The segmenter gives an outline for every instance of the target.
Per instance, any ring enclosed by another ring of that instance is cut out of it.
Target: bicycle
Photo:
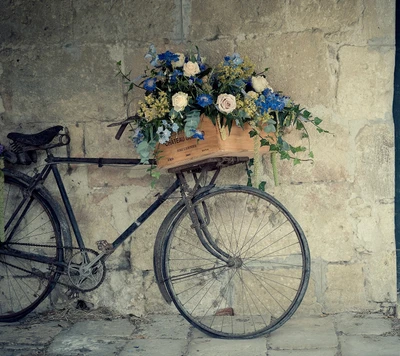
[[[119,236],[112,243],[102,240],[97,242],[98,251],[86,248],[72,207],[58,168],[59,164],[133,165],[140,164],[139,159],[55,157],[52,152],[53,148],[70,144],[68,132],[61,133],[63,126],[56,126],[34,135],[11,133],[7,136],[12,142],[8,151],[10,161],[35,159],[36,152],[42,149],[46,154],[44,167],[32,177],[8,168],[3,170],[5,178],[4,200],[5,212],[4,240],[0,242],[0,322],[18,321],[36,308],[59,283],[76,291],[87,292],[99,287],[105,278],[106,269],[105,260],[178,189],[181,197],[162,222],[156,236],[153,257],[155,277],[164,299],[169,303],[173,303],[185,319],[195,327],[209,335],[222,338],[252,338],[271,332],[285,323],[299,307],[307,288],[310,272],[310,257],[307,241],[300,226],[285,207],[269,194],[251,187],[238,185],[216,186],[215,182],[221,169],[227,166],[247,162],[249,158],[225,157],[211,159],[169,170],[177,176],[175,182],[163,193]],[[51,172],[54,176],[64,209],[50,194],[44,185]],[[125,125],[121,125],[117,138],[121,136]],[[188,182],[188,176],[193,177],[192,188]],[[74,244],[69,225],[74,235]]]

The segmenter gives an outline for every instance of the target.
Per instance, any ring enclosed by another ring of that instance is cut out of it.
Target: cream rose
[[[179,56],[179,57],[178,61],[173,61],[171,62],[173,67],[175,68],[178,67],[182,67],[184,64],[185,57],[183,53],[174,53]]]
[[[232,112],[236,107],[236,97],[230,94],[220,94],[217,99],[217,108],[220,112],[228,114]]]
[[[188,94],[181,92],[177,92],[179,93],[175,93],[172,97],[172,104],[175,111],[179,112],[183,110],[184,110],[188,103]]]
[[[261,76],[254,77],[254,75],[251,79],[252,86],[256,92],[260,93],[267,88],[270,88],[269,84],[265,77]]]
[[[198,63],[189,61],[183,65],[183,71],[184,75],[188,77],[193,76],[199,73],[200,73],[200,69]]]

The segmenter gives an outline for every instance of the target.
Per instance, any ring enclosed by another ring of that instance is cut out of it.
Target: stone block
[[[394,195],[394,148],[393,125],[392,121],[388,122],[367,124],[360,129],[357,134],[355,143],[356,151],[355,172],[356,182],[359,186],[362,193],[371,200],[375,201],[383,199],[392,199]]]
[[[338,332],[347,335],[382,335],[388,333],[392,331],[392,320],[381,315],[374,314],[368,315],[360,315],[348,313],[343,313],[335,316],[336,328]]]
[[[399,336],[366,336],[356,335],[354,336],[339,336],[341,347],[342,354],[348,356],[357,356],[361,355],[366,356],[392,356],[398,354],[399,348]]]
[[[37,328],[36,325],[24,326],[18,326],[12,327],[8,326],[7,328],[0,328],[1,343],[3,344],[37,345],[43,345],[47,344],[58,334],[63,330],[57,322],[47,322],[40,325],[40,329]]]
[[[330,133],[318,133],[312,125],[307,125],[309,137],[309,142],[306,138],[301,139],[301,133],[295,130],[283,137],[288,143],[294,146],[303,146],[312,151],[314,156],[311,161],[308,155],[309,151],[296,154],[296,157],[304,160],[298,165],[294,165],[292,160],[278,160],[277,164],[279,177],[279,182],[283,184],[297,184],[319,182],[337,182],[352,181],[355,177],[350,163],[353,146],[348,136],[348,128],[343,126],[343,122],[339,125],[333,123],[332,115],[325,110],[315,112],[310,107],[310,111],[316,116],[323,120],[321,127]],[[269,175],[272,167],[269,164],[269,157],[266,157],[267,164],[265,168]]]
[[[149,323],[141,323],[138,328],[136,332],[136,337],[146,339],[163,339],[184,340],[188,338],[188,336],[190,325],[181,315],[152,315],[150,318]]]
[[[352,223],[349,221],[346,209],[346,203],[351,197],[351,185],[348,183],[336,183],[324,184],[313,183],[309,184],[291,185],[286,190],[284,186],[280,187],[275,187],[271,193],[288,209],[300,225],[304,232],[308,242],[312,259],[321,258],[326,261],[336,262],[343,261],[351,261],[353,254],[353,243],[352,239],[354,233]],[[293,196],[296,196],[296,201],[293,201]]]
[[[3,91],[7,93],[12,93],[12,115],[31,121],[43,121],[72,122],[89,120],[100,124],[108,119],[115,120],[123,110],[122,91],[119,80],[115,78],[116,70],[114,61],[110,59],[108,49],[104,47],[96,47],[77,44],[66,44],[47,49],[37,48],[27,51],[20,49],[2,53],[0,59],[3,63],[4,73],[7,77]]]
[[[69,1],[63,0],[56,2],[49,0],[38,2],[23,2],[4,3],[0,4],[0,42],[2,47],[19,45],[20,46],[31,46],[39,43],[48,44],[57,44],[68,39],[73,37],[73,30],[72,26],[74,15],[73,9]]]
[[[191,16],[190,39],[194,42],[201,40],[215,41],[220,38],[229,37],[234,37],[245,34],[269,33],[278,31],[285,28],[285,18],[279,14],[285,11],[285,3],[280,1],[266,2],[262,2],[255,0],[251,0],[244,3],[237,2],[233,4],[232,1],[224,0],[216,2],[211,0],[197,0],[192,2]]]
[[[188,347],[189,353],[190,354],[201,356],[217,356],[223,354],[234,356],[250,355],[255,356],[262,356],[266,354],[266,342],[265,338],[260,337],[260,338],[249,340],[230,340],[228,344],[225,340],[207,338],[205,339],[198,339],[191,341]]]
[[[267,341],[268,347],[274,350],[292,350],[317,349],[327,349],[336,348],[338,344],[337,337],[335,331],[332,317],[327,317],[321,318],[316,317],[312,318],[301,318],[291,319],[281,327],[270,335]],[[318,334],[318,338],[314,338],[316,334]]]
[[[318,105],[329,107],[333,104],[335,80],[331,74],[328,60],[329,56],[327,46],[322,34],[317,31],[314,32],[289,33],[267,36],[259,34],[254,38],[238,40],[236,52],[249,55],[247,56],[255,62],[258,71],[262,71],[265,68],[270,68],[267,73],[267,78],[270,84],[275,91],[281,91],[286,95],[290,96],[294,102],[300,103],[305,107],[312,107]]]
[[[100,4],[94,0],[84,1],[74,2],[72,6],[75,15],[73,25],[74,35],[77,40],[81,42],[92,43],[108,43],[120,42],[128,40],[134,40],[139,42],[152,41],[156,38],[165,38],[169,39],[175,37],[174,28],[179,20],[175,15],[175,11],[176,1],[172,0],[151,2],[144,0],[135,1],[135,3],[115,2],[105,2]]]
[[[327,288],[324,297],[325,312],[336,312],[360,310],[364,309],[367,310],[368,306],[365,289],[365,277],[363,269],[363,264],[359,263],[355,263],[353,264],[348,264],[328,265],[327,276]]]
[[[174,340],[154,339],[150,340],[142,339],[136,339],[136,340],[128,342],[119,355],[122,356],[129,356],[133,354],[140,355],[152,356],[156,356],[160,355],[160,351],[162,350],[163,355],[167,356],[180,355],[184,355],[186,347],[186,340]]]
[[[328,32],[344,31],[349,28],[353,28],[360,20],[363,10],[363,2],[359,0],[342,2],[333,2],[329,0],[319,0],[321,1],[305,0],[307,1],[296,2],[292,2],[288,4],[287,18],[288,28],[289,31],[301,31],[318,29]]]
[[[394,55],[393,48],[387,47],[374,49],[367,47],[344,46],[338,51],[339,68],[339,73],[337,95],[337,102],[339,111],[344,119],[349,121],[358,120],[373,120],[379,118],[384,118],[391,112],[393,85]]]
[[[394,30],[395,18],[395,0],[389,0],[381,1],[375,0],[367,0],[364,2],[365,8],[362,19],[363,27],[362,35],[367,39],[369,45],[387,45],[394,46],[395,42],[395,34]]]

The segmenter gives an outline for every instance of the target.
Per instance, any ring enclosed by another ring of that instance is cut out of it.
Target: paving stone
[[[271,334],[268,339],[268,344],[271,349],[293,350],[310,349],[318,349],[316,348],[327,349],[336,348],[338,344],[338,340],[335,331],[332,317],[316,318],[295,318],[290,320],[279,329]]]
[[[84,356],[107,356],[118,355],[128,341],[124,340],[120,340],[100,339],[97,335],[97,337],[85,335],[72,335],[68,337],[63,336],[55,339],[48,349],[46,356]]]
[[[135,327],[130,323],[128,319],[118,319],[110,321],[101,320],[91,321],[84,321],[76,323],[73,327],[66,331],[65,330],[66,336],[71,335],[89,335],[104,336],[108,338],[119,337],[129,337],[135,331]]]
[[[133,354],[137,355],[156,356],[162,355],[165,356],[181,356],[185,355],[186,345],[187,344],[186,340],[178,340],[156,339],[138,339],[133,341],[129,341],[122,351],[118,356],[129,356]]]
[[[335,317],[337,331],[343,333],[347,335],[381,335],[388,332],[392,330],[392,320],[384,317],[385,316],[379,315],[358,316],[355,314],[340,314]]]
[[[268,351],[268,356],[336,356],[337,352],[337,348],[333,348],[331,349],[325,349],[303,350],[272,350]]]
[[[180,315],[152,315],[149,323],[141,323],[135,334],[136,334],[140,337],[151,339],[186,339],[190,328],[190,324]]]
[[[354,336],[340,336],[339,340],[341,344],[341,351],[343,356],[394,356],[400,354],[400,337],[396,336],[366,336],[356,335]]]
[[[209,338],[192,340],[188,347],[188,356],[222,356],[220,355],[239,356],[247,355],[256,356],[265,356],[267,351],[266,340],[264,337],[247,340],[235,340],[213,339]]]
[[[30,348],[22,347],[20,348],[16,347],[11,348],[2,348],[1,351],[1,355],[4,356],[42,356],[46,355],[44,348],[45,347],[28,347]]]
[[[55,322],[51,322],[49,323],[45,323],[26,326],[6,326],[0,327],[0,340],[1,344],[12,345],[43,345],[49,343],[56,335],[62,331],[62,328]]]

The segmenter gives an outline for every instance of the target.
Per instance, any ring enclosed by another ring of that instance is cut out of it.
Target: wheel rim
[[[272,331],[287,321],[297,308],[303,298],[309,278],[309,256],[307,244],[299,226],[285,209],[274,199],[264,193],[247,188],[248,189],[222,190],[198,200],[197,206],[201,206],[202,200],[206,203],[208,214],[200,207],[200,211],[204,218],[209,221],[208,228],[218,246],[231,256],[227,264],[213,256],[199,243],[197,236],[191,227],[192,223],[185,211],[181,213],[167,240],[165,274],[168,289],[177,308],[193,325],[214,336],[233,338],[249,338]]]
[[[54,283],[59,275],[56,268],[42,263],[0,254],[0,321],[16,320],[24,316],[35,308],[48,294],[54,288]],[[1,249],[12,249],[20,251],[33,253],[37,255],[49,257],[56,261],[60,261],[60,251],[56,246],[60,247],[60,236],[48,206],[38,194],[32,193],[33,198],[29,205],[25,216],[20,222],[19,226],[14,230],[15,224],[11,223],[4,235],[6,241],[2,241]],[[7,178],[4,187],[4,221],[6,226],[12,213],[23,198],[23,191],[20,184]],[[14,232],[10,239],[10,231]]]

